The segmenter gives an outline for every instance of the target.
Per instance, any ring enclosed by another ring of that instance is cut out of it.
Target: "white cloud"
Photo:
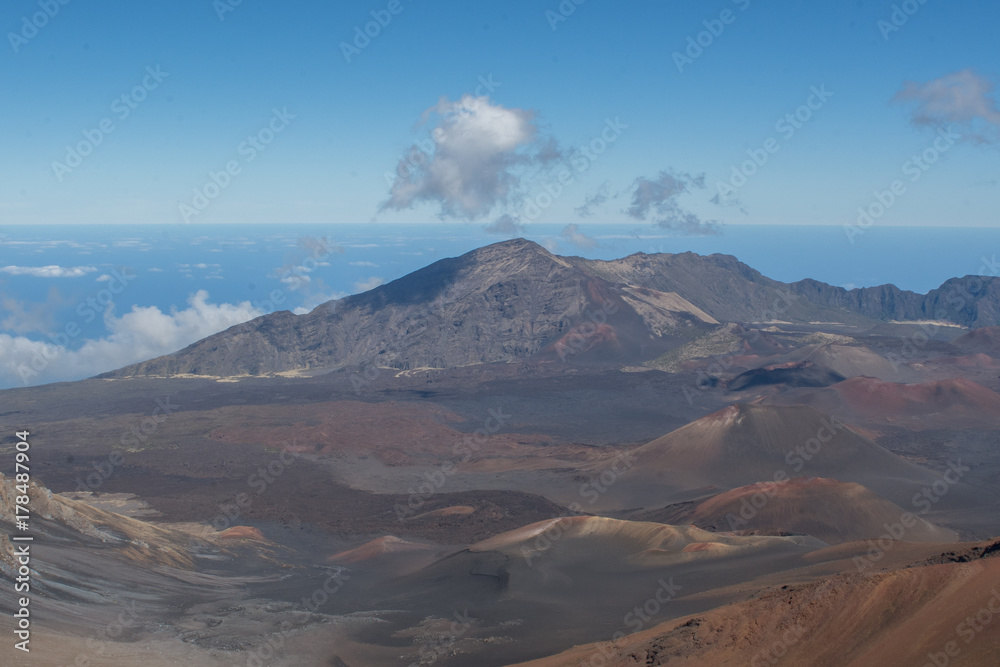
[[[45,301],[40,303],[23,302],[8,296],[0,296],[0,311],[6,314],[0,322],[0,330],[21,334],[48,331],[55,326],[55,315],[62,307],[72,303],[62,296],[56,288],[51,287]]]
[[[89,273],[97,271],[95,267],[86,266],[80,267],[63,267],[56,265],[51,265],[39,267],[26,267],[10,265],[5,267],[0,268],[0,272],[2,272],[17,276],[28,276],[44,278],[70,278],[81,277]]]
[[[553,140],[539,140],[533,112],[492,104],[489,98],[466,95],[454,103],[443,98],[423,114],[422,125],[434,116],[437,122],[426,139],[411,147],[398,163],[389,198],[381,205],[380,210],[404,210],[424,201],[440,206],[440,215],[445,218],[475,219],[488,214],[495,206],[510,203],[517,199],[522,172],[533,166],[547,166],[561,158],[561,153]]]
[[[102,274],[102,275],[96,278],[95,281],[98,282],[107,282],[112,280],[111,276],[107,274]]]
[[[694,190],[705,189],[705,176],[664,170],[654,180],[639,176],[632,185],[631,205],[624,213],[638,220],[648,220],[652,217],[652,222],[662,229],[666,229],[682,235],[712,235],[720,233],[720,225],[714,221],[704,221],[697,215],[680,207],[679,197]]]
[[[569,224],[561,231],[561,237],[567,239],[569,243],[582,248],[592,248],[598,246],[597,240],[581,232],[578,225],[574,224]]]
[[[520,223],[518,218],[510,214],[503,214],[491,223],[484,226],[484,231],[488,234],[492,234],[508,236],[519,236],[524,233],[525,227]]]
[[[611,197],[608,191],[608,183],[605,182],[593,193],[585,197],[584,204],[573,210],[581,217],[590,217],[593,213],[593,209],[602,205],[608,201]]]
[[[365,280],[361,280],[354,283],[355,291],[359,293],[371,290],[385,283],[384,278],[376,277],[372,277]]]
[[[160,272],[164,272],[164,269],[153,267],[148,269],[149,272],[155,272],[159,273]]]
[[[309,313],[318,306],[331,301],[335,301],[350,295],[348,293],[342,292],[333,292],[328,294],[324,293],[318,293],[310,295],[305,301],[302,306],[295,308],[292,312],[297,315],[301,315]]]
[[[130,364],[175,352],[198,340],[264,314],[247,302],[236,304],[210,304],[208,291],[200,290],[188,298],[188,308],[164,313],[156,307],[133,306],[132,310],[117,318],[110,312],[105,315],[105,324],[109,332],[105,338],[86,340],[79,349],[73,350],[19,336],[0,334],[0,386],[11,387],[85,378]]]
[[[350,263],[351,266],[365,267],[378,268],[379,265],[373,262],[369,261],[355,261]]]
[[[961,126],[963,139],[975,143],[993,143],[1000,140],[1000,109],[996,100],[991,97],[995,87],[994,82],[966,68],[923,83],[908,81],[894,97],[892,101],[915,104],[912,114],[912,122],[917,125],[941,128],[953,124]]]

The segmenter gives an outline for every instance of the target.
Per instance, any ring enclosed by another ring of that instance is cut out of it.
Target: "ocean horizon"
[[[0,288],[8,315],[0,323],[0,334],[7,350],[0,386],[20,386],[44,381],[76,379],[176,350],[239,321],[274,311],[307,312],[319,304],[376,287],[443,259],[512,237],[487,234],[481,225],[449,223],[415,224],[280,224],[234,225],[74,225],[6,226],[0,228]],[[559,254],[609,260],[637,253],[728,253],[769,278],[789,282],[810,278],[848,289],[888,284],[923,294],[950,278],[976,274],[995,275],[1000,232],[987,228],[872,227],[853,239],[839,226],[728,225],[712,236],[677,236],[649,227],[594,223],[575,226],[532,224],[519,234]],[[24,376],[25,349],[35,356],[42,345],[62,347],[61,355],[75,363],[46,363],[39,374]]]

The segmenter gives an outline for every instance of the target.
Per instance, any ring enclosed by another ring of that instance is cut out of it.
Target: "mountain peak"
[[[471,251],[462,256],[481,262],[501,259],[528,258],[536,256],[541,256],[552,259],[558,258],[538,243],[524,238],[514,238],[484,246]]]

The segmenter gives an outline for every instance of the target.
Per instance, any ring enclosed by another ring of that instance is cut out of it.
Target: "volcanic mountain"
[[[916,429],[937,428],[1000,428],[1000,394],[972,381],[959,378],[912,384],[886,382],[870,377],[856,377],[826,388],[776,396],[771,399],[776,402],[805,404],[841,418],[869,423],[900,425]]]
[[[869,539],[876,539],[887,533],[886,525],[898,523],[906,511],[897,505],[876,495],[860,484],[821,478],[798,478],[782,483],[764,482],[732,490],[709,499],[697,505],[686,519],[701,528],[716,531],[746,531],[762,534],[809,534],[830,544]],[[954,542],[958,537],[955,532],[931,524],[919,517],[914,517],[914,525],[907,527],[901,539],[910,542]]]
[[[951,343],[965,353],[983,353],[995,357],[1000,357],[1000,327],[996,326],[991,326],[973,330],[956,339]]]
[[[788,284],[772,280],[727,255],[637,254],[614,262],[555,256],[531,241],[516,239],[477,249],[456,258],[445,259],[370,291],[323,304],[307,314],[272,313],[206,338],[177,353],[117,370],[101,377],[197,375],[219,376],[260,375],[308,369],[334,369],[365,364],[398,369],[445,368],[522,359],[629,362],[651,360],[725,322],[787,321],[808,323],[817,321],[871,324],[879,320],[926,318],[926,309],[943,297],[935,292],[922,296],[890,286],[849,291],[810,281]],[[1000,315],[987,310],[954,313],[956,324],[1000,324]],[[1000,279],[984,282],[984,297],[1000,290]]]
[[[843,345],[832,343],[809,344],[785,354],[768,359],[762,367],[777,368],[784,364],[792,365],[810,362],[817,367],[828,370],[844,378],[850,378],[863,375],[876,377],[883,380],[896,381],[909,379],[914,374],[908,367],[890,362],[887,358],[862,345]]]
[[[505,532],[458,550],[417,571],[388,581],[370,596],[373,609],[421,609],[416,619],[452,617],[456,609],[469,611],[474,620],[448,648],[462,648],[467,658],[456,663],[466,665],[503,665],[563,650],[568,646],[611,635],[637,617],[629,612],[651,598],[662,618],[702,610],[738,599],[730,590],[715,591],[808,564],[807,556],[823,548],[822,543],[810,537],[740,536],[716,534],[690,526],[675,526],[588,516],[552,518]],[[392,615],[378,628],[366,629],[359,639],[371,643],[377,632],[396,639],[408,632],[397,625],[407,617]],[[363,665],[400,664],[372,659],[374,654],[358,653],[344,663]],[[479,638],[473,643],[462,643],[464,637]],[[398,657],[401,646],[391,645]]]
[[[707,374],[715,375],[735,367],[744,368],[754,365],[763,359],[787,352],[785,346],[760,329],[746,327],[736,323],[730,323],[704,334],[648,363],[647,366],[673,372],[684,370],[693,370],[699,367],[705,367]],[[719,361],[720,357],[725,360],[724,364]]]
[[[577,361],[642,359],[657,355],[695,333],[717,325],[716,320],[678,295],[638,285],[614,284],[586,270],[586,261],[569,262],[524,239],[484,247],[457,258],[444,259],[404,277],[364,293],[324,304],[300,317],[286,311],[270,314],[207,338],[178,353],[123,369],[108,376],[196,374],[229,376],[244,374],[257,375],[290,370],[370,365],[400,369],[447,368],[536,357]]]
[[[718,558],[731,558],[742,552],[772,548],[781,549],[803,545],[816,546],[814,541],[755,536],[737,536],[709,532],[694,526],[675,526],[649,522],[627,521],[603,517],[575,516],[540,522],[498,535],[470,546],[469,551],[475,553],[497,552],[513,559],[525,559],[529,566],[535,561],[558,561],[561,567],[597,565],[605,571],[637,571]]]
[[[929,471],[912,464],[853,431],[844,424],[811,407],[737,404],[702,418],[634,450],[629,455],[634,462],[628,470],[620,474],[605,495],[620,507],[663,506],[655,498],[666,500],[671,491],[692,490],[733,489],[758,482],[779,481],[807,475],[860,483],[894,502],[908,505],[922,484],[932,483],[939,478]],[[601,470],[601,464],[593,463],[595,474]]]
[[[726,387],[731,391],[737,391],[757,386],[761,386],[782,384],[791,387],[825,387],[843,381],[846,377],[820,364],[810,361],[805,361],[765,366],[752,369],[741,374],[726,383]]]
[[[871,665],[997,665],[1000,626],[993,611],[1000,602],[1000,559],[992,558],[969,562],[902,568],[867,576],[845,573],[821,582],[776,586],[748,599],[701,614],[685,616],[611,642],[578,646],[557,655],[517,664],[521,667],[575,667],[582,664],[700,666],[707,665],[807,665],[819,667],[867,667]]]

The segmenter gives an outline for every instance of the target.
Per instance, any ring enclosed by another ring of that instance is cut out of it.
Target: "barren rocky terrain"
[[[46,660],[10,664],[207,665],[562,665],[915,664],[957,650],[963,665],[997,665],[1000,638],[990,597],[999,585],[996,539],[1000,534],[1000,347],[997,329],[971,327],[990,320],[990,291],[976,314],[960,313],[914,346],[910,337],[939,298],[885,289],[845,291],[812,283],[778,284],[727,257],[637,255],[610,263],[558,257],[528,242],[508,242],[436,264],[401,280],[300,316],[279,313],[241,325],[171,355],[86,381],[2,391],[0,456],[14,455],[18,429],[32,432],[33,621]],[[13,480],[2,478],[2,567],[13,574]],[[12,631],[12,597],[3,596],[0,629]],[[783,292],[797,297],[781,316],[767,310]]]

